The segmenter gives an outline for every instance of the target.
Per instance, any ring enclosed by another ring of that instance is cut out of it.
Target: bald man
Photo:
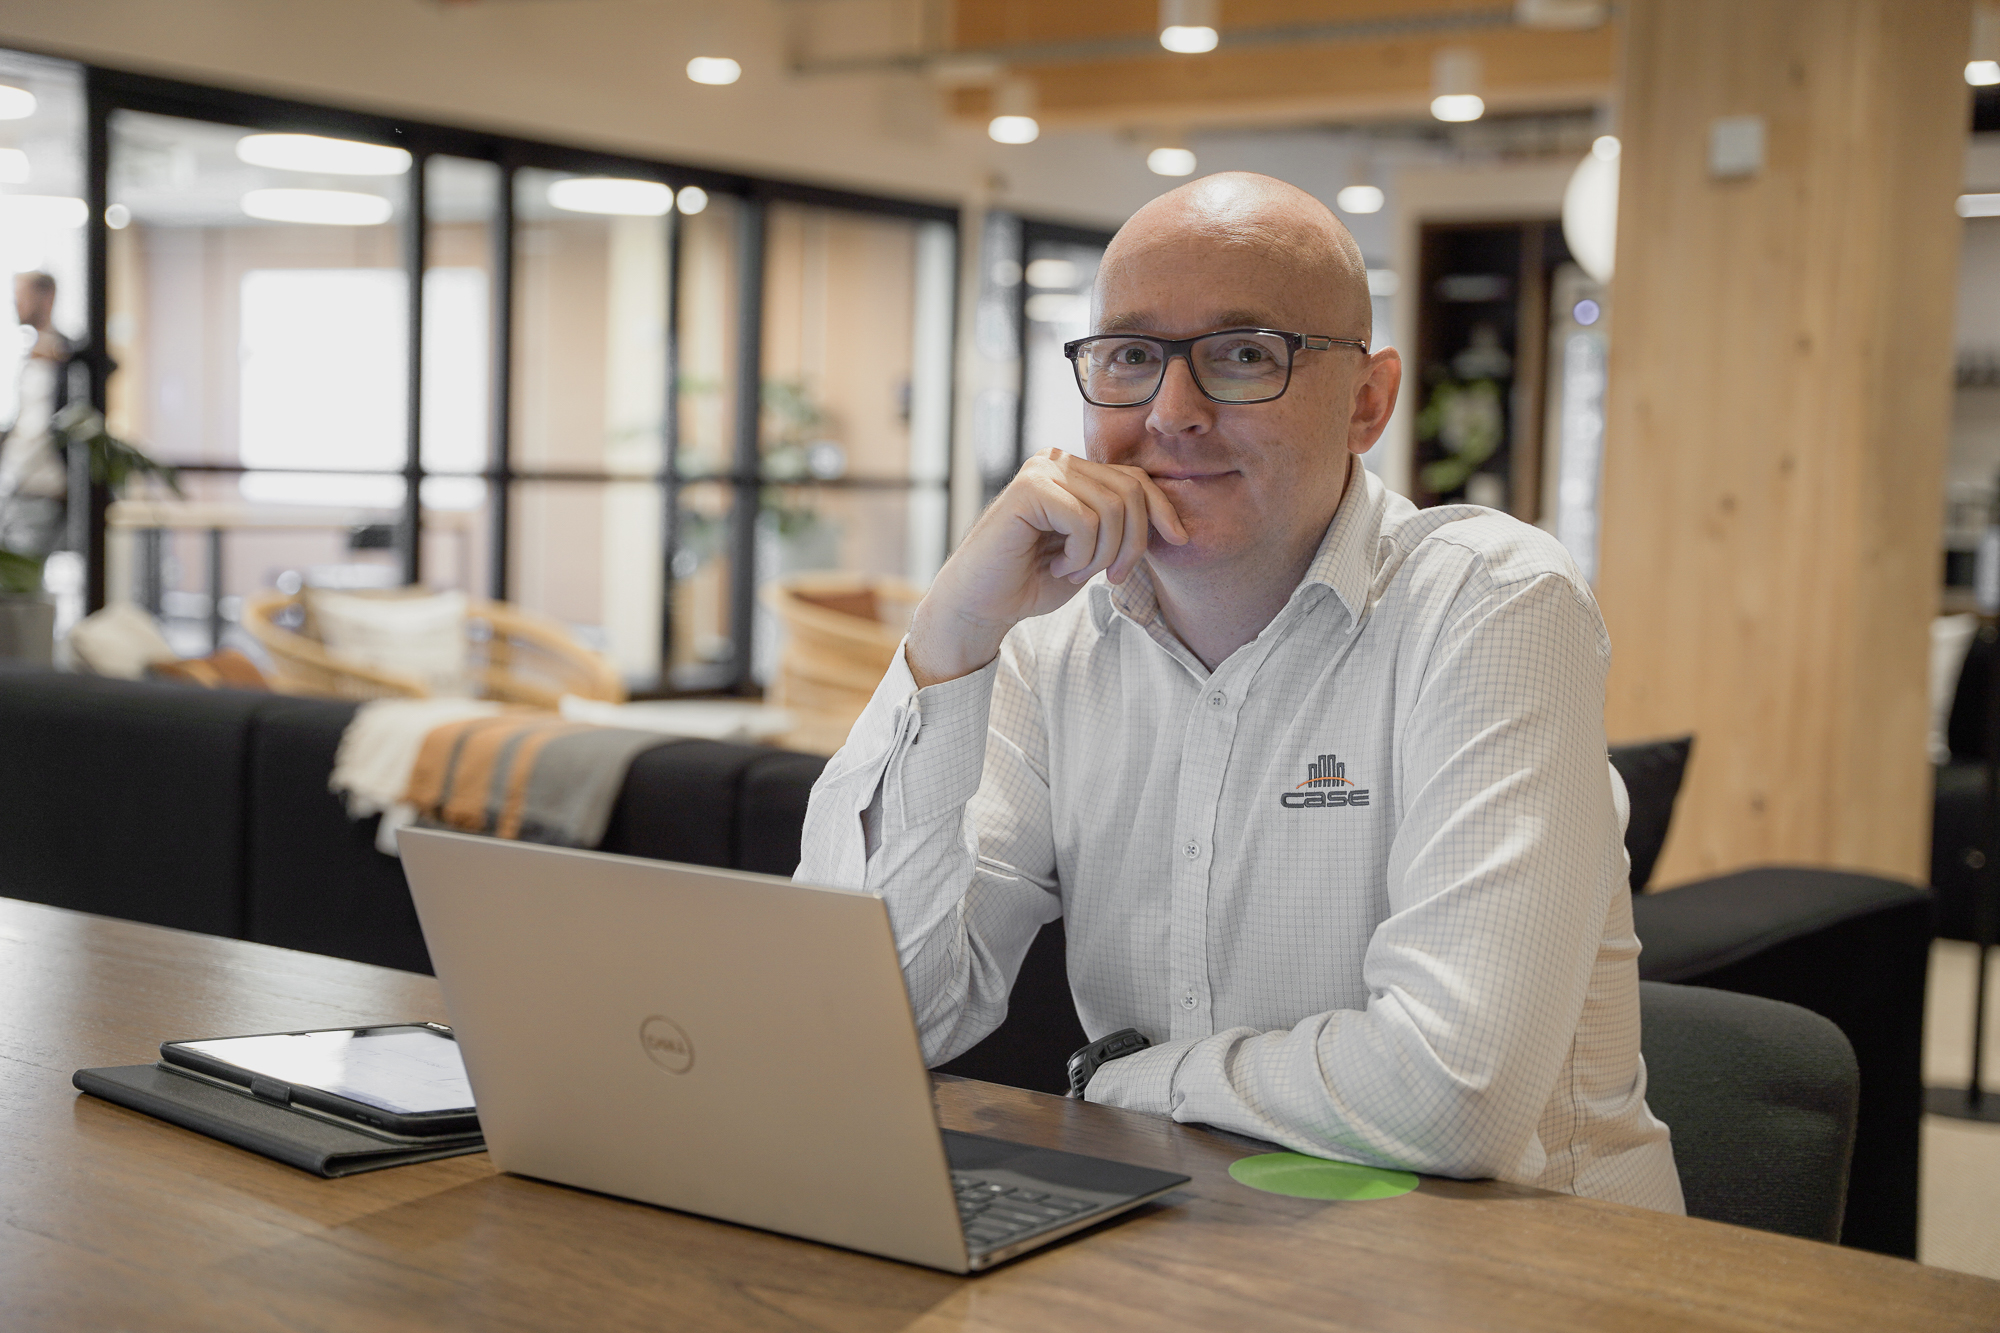
[[[1032,458],[968,533],[917,610],[901,653],[812,795],[799,880],[875,891],[886,900],[927,1060],[942,1064],[998,1026],[1024,952],[1044,922],[1064,918],[1072,993],[1088,1036],[1138,1033],[1073,1065],[1090,1100],[1233,1130],[1323,1157],[1458,1177],[1491,1177],[1675,1212],[1684,1210],[1667,1131],[1645,1106],[1634,937],[1622,843],[1625,793],[1608,767],[1601,717],[1608,642],[1589,590],[1559,546],[1533,527],[1470,505],[1417,510],[1358,465],[1387,424],[1402,376],[1395,350],[1369,350],[1370,308],[1361,255],[1342,225],[1311,196],[1270,178],[1228,173],[1188,184],[1140,209],[1108,247],[1093,296],[1094,334],[1067,347],[1086,401],[1083,458],[1053,449]]]

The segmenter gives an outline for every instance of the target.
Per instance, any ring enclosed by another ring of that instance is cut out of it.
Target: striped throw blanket
[[[504,713],[451,720],[425,733],[405,798],[421,821],[472,832],[573,847],[595,847],[601,841],[632,761],[643,751],[676,741],[659,733],[574,723],[546,714]]]

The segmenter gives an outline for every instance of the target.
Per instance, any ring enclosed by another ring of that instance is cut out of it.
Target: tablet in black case
[[[77,1070],[71,1082],[82,1091],[324,1177],[339,1177],[366,1171],[484,1151],[483,1135],[475,1134],[433,1138],[417,1144],[401,1137],[392,1140],[256,1097],[251,1093],[156,1064]]]

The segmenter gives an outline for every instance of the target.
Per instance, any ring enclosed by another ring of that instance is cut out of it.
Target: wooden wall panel
[[[1925,756],[1927,623],[1938,607],[1942,479],[1951,397],[1951,336],[1959,223],[1953,211],[1967,129],[1969,5],[1963,0],[1632,0],[1622,8],[1621,197],[1598,589],[1615,648],[1606,723],[1615,740],[1693,731],[1695,756],[1657,881],[1665,884],[1767,861],[1850,867],[1926,879],[1931,772]],[[1712,120],[1760,114],[1768,123],[1766,169],[1751,179],[1712,180],[1706,159]]]

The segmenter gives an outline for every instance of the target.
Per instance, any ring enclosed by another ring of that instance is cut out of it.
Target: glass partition
[[[0,82],[35,88],[34,117],[0,124],[0,254],[56,277],[55,326],[75,343],[99,339],[107,419],[112,430],[181,472],[184,497],[132,490],[104,514],[105,555],[77,558],[113,599],[132,599],[160,615],[175,646],[191,653],[219,644],[249,595],[276,586],[386,587],[409,581],[509,600],[565,623],[609,656],[634,692],[755,687],[776,648],[774,628],[751,611],[758,582],[815,569],[926,583],[943,559],[947,538],[956,233],[950,212],[224,91],[119,71],[90,71],[102,124],[87,126],[79,67],[0,53]],[[24,357],[1,339],[0,409],[17,414]],[[104,324],[90,328],[88,254],[106,240]],[[82,200],[101,166],[109,203],[98,233]],[[746,421],[746,355],[760,363]],[[84,146],[100,143],[106,156],[86,170]]]
[[[159,459],[191,470],[185,502],[164,502],[152,514],[169,536],[125,544],[124,577],[156,599],[175,642],[217,644],[243,598],[287,574],[331,585],[376,586],[401,582],[398,548],[409,442],[408,371],[409,289],[399,222],[407,210],[411,154],[393,145],[293,134],[131,111],[110,117],[107,225],[112,223],[107,332],[117,331],[113,427]],[[207,558],[146,564],[155,553],[185,552],[191,542],[212,544]],[[127,532],[127,515],[113,512],[113,531]]]
[[[661,182],[524,169],[515,174],[515,281],[512,463],[519,471],[599,472],[649,478],[658,476],[665,462],[666,348],[673,191]]]
[[[806,571],[839,569],[865,580],[878,576],[927,584],[942,561],[945,543],[951,291],[955,280],[953,235],[943,224],[830,208],[780,203],[770,210],[766,251],[760,468],[766,485],[760,496],[757,539],[759,584]],[[766,682],[780,650],[778,624],[768,616],[760,620],[755,675]]]

